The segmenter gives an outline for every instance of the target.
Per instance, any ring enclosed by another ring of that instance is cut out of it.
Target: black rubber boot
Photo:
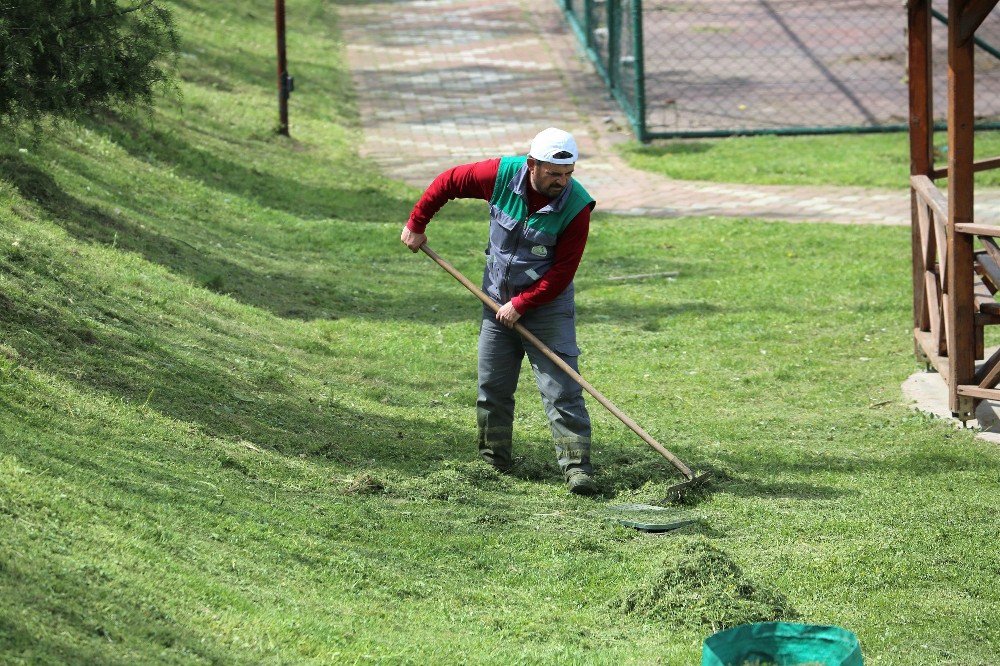
[[[567,487],[570,493],[578,495],[587,496],[595,495],[598,491],[597,484],[588,472],[578,468],[572,468],[566,472]]]

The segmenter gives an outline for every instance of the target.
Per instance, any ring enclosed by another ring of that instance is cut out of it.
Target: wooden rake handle
[[[521,324],[516,323],[513,328],[577,382],[585,390],[623,423],[667,460],[690,481],[695,478],[694,472],[678,458],[650,435],[646,431],[589,383],[577,372]],[[424,243],[419,248],[495,312],[499,311],[500,305],[470,281],[461,273]]]

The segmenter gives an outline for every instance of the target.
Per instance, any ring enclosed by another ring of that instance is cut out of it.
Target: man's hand
[[[509,302],[502,306],[496,314],[496,319],[508,328],[513,328],[515,324],[521,316],[511,303]]]
[[[420,247],[428,240],[426,234],[413,232],[408,227],[404,226],[400,238],[401,242],[407,246],[414,253],[418,252]]]

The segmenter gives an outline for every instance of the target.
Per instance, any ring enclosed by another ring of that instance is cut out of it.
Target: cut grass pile
[[[467,501],[478,490],[508,491],[512,488],[511,478],[501,474],[492,467],[477,460],[467,461],[446,461],[441,468],[418,478],[406,477],[395,474],[381,478],[368,471],[363,472],[348,480],[345,493],[357,495],[383,495],[404,500],[432,499],[436,500]]]
[[[911,372],[909,230],[704,219],[651,220],[597,216],[577,283],[582,373],[683,460],[719,474],[694,508],[702,519],[672,535],[652,536],[624,527],[611,504],[657,500],[680,477],[601,407],[591,402],[601,494],[594,501],[567,495],[555,466],[550,434],[529,375],[519,388],[514,475],[501,476],[474,460],[476,301],[424,257],[406,252],[397,238],[416,191],[385,179],[355,153],[356,125],[330,4],[289,1],[297,83],[290,141],[275,137],[270,4],[174,4],[184,42],[179,99],[166,99],[149,119],[98,118],[0,141],[0,661],[19,663],[695,663],[711,626],[768,616],[844,626],[858,635],[872,664],[988,664],[1000,661],[997,533],[1000,457],[995,446],[906,409],[898,385]],[[432,244],[468,276],[482,270],[483,206],[452,203],[430,229]],[[611,282],[609,275],[679,271],[673,281]]]
[[[732,627],[748,623],[793,620],[797,614],[780,592],[761,588],[748,579],[737,564],[726,554],[703,537],[696,538],[681,536],[666,543],[660,570],[624,595],[618,604],[622,611],[660,621],[671,627],[693,627],[714,631],[724,627]]]

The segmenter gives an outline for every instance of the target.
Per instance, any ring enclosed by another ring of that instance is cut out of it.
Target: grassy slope
[[[400,251],[397,231],[416,192],[383,179],[351,151],[355,130],[331,7],[302,1],[289,4],[299,90],[292,103],[294,142],[274,137],[269,4],[260,1],[238,11],[176,2],[186,55],[181,59],[183,103],[166,101],[151,122],[104,119],[50,131],[35,144],[3,144],[0,170],[0,661],[107,663],[442,662],[695,663],[710,626],[771,615],[840,624],[857,631],[873,664],[993,663],[999,659],[996,536],[1000,456],[995,447],[911,413],[900,403],[899,383],[911,370],[907,230],[691,219],[664,221],[598,218],[578,282],[584,374],[685,460],[723,472],[712,493],[696,506],[704,522],[669,537],[648,537],[616,525],[611,500],[655,500],[676,477],[616,421],[592,404],[605,496],[595,502],[568,497],[558,480],[536,392],[525,377],[517,430],[521,470],[511,479],[472,464],[476,304],[430,262]],[[455,205],[437,225],[434,245],[470,276],[478,270],[483,229],[480,210]],[[616,283],[607,275],[679,269],[676,282]],[[721,578],[727,562],[740,574]]]
[[[631,166],[679,179],[758,184],[833,185],[906,189],[909,181],[909,139],[906,133],[835,135],[788,137],[764,136],[703,140],[677,140],[657,142],[649,145],[627,144],[621,150]],[[982,131],[976,136],[976,159],[1000,156],[1000,131]],[[976,174],[977,187],[1000,187],[1000,169]],[[943,149],[947,144],[947,134],[939,133],[934,141],[938,151],[935,159],[937,166],[947,166],[947,156]],[[946,190],[948,181],[941,180],[938,186]]]

